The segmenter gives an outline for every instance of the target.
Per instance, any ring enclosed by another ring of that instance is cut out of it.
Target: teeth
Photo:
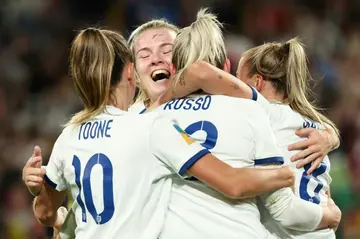
[[[156,70],[152,73],[151,77],[153,78],[158,74],[165,74],[168,78],[170,76],[170,72],[166,70]]]

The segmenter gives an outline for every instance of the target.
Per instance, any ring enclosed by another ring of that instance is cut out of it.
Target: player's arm
[[[280,224],[284,227],[295,230],[302,231],[313,231],[317,229],[328,228],[335,228],[340,222],[341,216],[341,212],[330,198],[328,205],[321,206],[301,199],[294,195],[290,188],[284,188],[272,193],[266,194],[259,196],[272,217]]]
[[[318,205],[305,201],[295,196],[290,188],[284,188],[273,192],[262,195],[260,197],[271,216],[283,226],[292,229],[302,231],[312,231],[321,228],[326,228],[332,226],[337,226],[340,221],[341,215],[340,210],[333,204],[322,207]],[[252,112],[253,119],[252,119],[255,144],[256,144],[255,149],[255,165],[258,167],[280,167],[283,162],[276,160],[276,155],[280,155],[280,150],[277,146],[275,138],[270,126],[270,123],[267,119],[265,112],[259,108],[258,109],[254,108]]]
[[[284,167],[276,169],[237,168],[233,168],[229,165],[221,161],[211,154],[207,154],[201,158],[187,170],[188,174],[193,176],[230,198],[239,199],[253,197],[271,191],[276,190],[280,188],[292,186],[295,179],[292,170],[288,167]]]
[[[254,95],[252,88],[234,76],[204,61],[200,61],[194,63],[187,68],[173,79],[172,79],[167,91],[160,97],[156,103],[157,106],[176,98],[186,97],[185,96],[198,90],[202,90],[209,94],[214,94],[232,96],[242,98],[252,99]]]
[[[240,168],[236,169],[221,161],[200,145],[189,138],[185,132],[177,125],[170,120],[160,117],[154,123],[152,129],[150,142],[153,153],[163,164],[172,169],[181,176],[191,175],[204,182],[216,190],[231,198],[244,198],[253,196],[276,189],[292,185],[294,181],[294,176],[289,168],[280,169],[276,170]]]
[[[61,144],[61,140],[62,136],[60,136],[54,145],[52,153],[47,166],[46,167],[46,173],[39,193],[34,200],[33,204],[33,208],[35,216],[39,222],[47,226],[55,226],[60,223],[63,218],[58,217],[58,210],[64,201],[67,194],[68,186],[65,179],[63,175],[63,164]]]
[[[41,191],[39,195],[35,197],[33,204],[33,208],[35,216],[39,222],[47,226],[55,226],[58,219],[58,210],[61,206],[64,201],[67,191],[60,192],[51,187],[47,182],[45,182]]]
[[[45,167],[42,167],[42,159],[41,148],[35,145],[33,154],[26,163],[23,169],[23,173],[22,177],[25,184],[28,188],[30,192],[33,196],[39,196],[41,191],[44,187],[44,176],[46,172]],[[57,215],[56,220],[53,226],[54,228],[54,238],[59,238],[55,234],[59,231],[65,219],[67,213],[67,209],[61,206],[57,211]],[[35,209],[37,204],[36,199],[33,202],[33,211],[35,215],[37,213]]]

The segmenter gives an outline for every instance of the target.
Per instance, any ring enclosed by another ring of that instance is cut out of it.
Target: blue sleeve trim
[[[201,158],[205,155],[209,153],[211,153],[206,149],[204,149],[200,151],[193,156],[183,165],[179,171],[180,176],[181,175],[185,175],[183,174],[194,164]]]
[[[141,114],[145,113],[147,109],[145,108],[138,114]]]
[[[57,184],[52,181],[51,182],[51,178],[50,180],[46,174],[45,174],[44,178],[48,185],[49,185],[53,188],[56,189],[57,185]]]
[[[257,101],[258,96],[257,92],[252,86],[248,85],[251,89],[253,94],[252,96],[252,100]]]
[[[273,163],[279,163],[283,164],[284,162],[284,161],[283,157],[268,157],[270,158],[256,159],[255,161],[255,165],[259,165]]]

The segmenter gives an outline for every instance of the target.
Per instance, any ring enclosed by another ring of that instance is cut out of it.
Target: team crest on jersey
[[[194,141],[194,140],[189,137],[186,132],[183,131],[177,124],[173,124],[173,125],[175,128],[180,134],[183,138],[189,145],[195,142]]]

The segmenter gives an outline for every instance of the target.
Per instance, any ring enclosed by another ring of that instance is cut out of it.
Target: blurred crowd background
[[[99,0],[95,1],[81,0],[0,0],[0,192],[0,238],[48,238],[52,230],[44,228],[36,222],[31,210],[32,197],[25,188],[21,179],[21,170],[27,160],[31,155],[34,145],[41,145],[44,159],[48,158],[54,142],[61,131],[61,124],[65,123],[71,114],[77,111],[81,107],[68,74],[68,61],[69,47],[77,30],[89,26],[104,26],[121,31],[126,38],[135,27],[151,19],[164,17],[170,21],[182,27],[192,22],[198,9],[203,6],[209,7],[225,24],[225,38],[234,70],[243,51],[266,41],[286,40],[299,35],[305,43],[314,80],[314,99],[337,124],[341,131],[342,142],[340,148],[334,151],[331,155],[333,181],[331,191],[332,196],[343,212],[342,223],[337,232],[339,238],[360,238],[360,1],[356,0],[186,0]]]

